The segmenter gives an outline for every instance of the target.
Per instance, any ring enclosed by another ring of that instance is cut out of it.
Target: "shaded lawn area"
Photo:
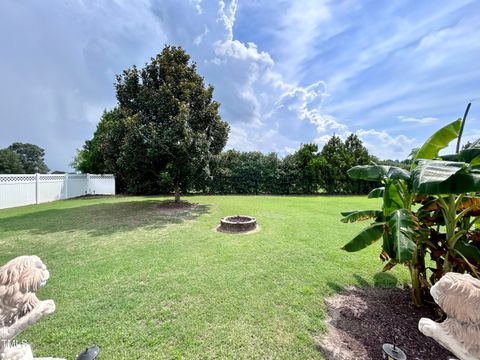
[[[101,359],[242,358],[323,358],[316,340],[325,330],[325,311],[324,298],[350,285],[402,286],[408,279],[408,271],[399,266],[388,274],[379,273],[382,267],[378,257],[380,245],[352,254],[341,251],[341,246],[364,227],[366,223],[340,224],[340,211],[379,207],[375,200],[358,197],[188,196],[184,200],[201,205],[193,209],[173,213],[159,211],[156,205],[171,199],[166,197],[100,197],[69,200],[0,211],[0,265],[18,255],[37,254],[46,263],[52,278],[38,294],[41,299],[53,298],[57,306],[56,313],[44,319],[21,335],[19,340],[31,342],[36,355],[73,358],[84,346],[98,344],[102,348]],[[239,214],[255,216],[262,231],[246,235],[217,233],[213,230],[222,216]]]

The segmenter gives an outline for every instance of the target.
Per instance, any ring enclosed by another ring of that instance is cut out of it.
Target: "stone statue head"
[[[36,256],[20,256],[10,261],[0,268],[0,327],[5,326],[9,326],[32,310],[39,302],[35,294],[38,289],[46,284],[49,278],[49,273],[44,263]]]

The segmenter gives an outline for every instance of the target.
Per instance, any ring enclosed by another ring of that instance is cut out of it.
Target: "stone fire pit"
[[[256,229],[257,225],[255,217],[246,216],[240,215],[230,216],[225,217],[220,220],[220,225],[218,230],[228,232],[246,232],[251,231]]]

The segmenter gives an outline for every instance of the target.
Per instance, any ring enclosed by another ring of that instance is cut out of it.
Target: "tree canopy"
[[[24,169],[25,173],[47,173],[49,170],[44,160],[45,150],[36,145],[28,143],[15,142],[7,148],[12,151],[18,155]]]
[[[27,173],[31,174],[36,173],[47,173],[49,170],[44,160],[45,150],[36,145],[28,143],[15,142],[5,149],[0,149],[0,173],[7,174],[11,174],[15,173],[20,174]]]
[[[19,156],[11,150],[7,148],[8,149],[0,149],[0,174],[20,174],[25,173],[23,166]]]
[[[124,190],[134,193],[156,193],[171,189],[175,191],[175,199],[179,202],[181,190],[188,189],[191,183],[201,178],[206,180],[210,175],[209,167],[214,156],[218,155],[226,144],[229,128],[228,124],[222,120],[218,112],[220,104],[213,99],[213,87],[204,85],[203,77],[198,74],[195,63],[190,62],[190,56],[180,47],[166,46],[161,53],[154,58],[141,69],[134,66],[116,77],[115,87],[118,104],[116,108],[104,113],[92,140],[87,141],[73,163],[76,168],[85,172],[113,172],[124,186]]]

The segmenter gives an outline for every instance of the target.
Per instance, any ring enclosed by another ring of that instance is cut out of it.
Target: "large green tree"
[[[26,173],[47,173],[49,170],[44,160],[45,150],[36,145],[28,143],[15,142],[7,148],[15,153],[20,159],[23,168]]]
[[[320,172],[321,160],[319,156],[317,144],[303,144],[300,148],[294,155],[297,161],[299,181],[298,184],[300,193],[312,193],[317,192],[320,181]]]
[[[20,157],[16,153],[9,149],[0,149],[0,174],[21,174],[25,173]]]
[[[181,190],[187,190],[192,183],[198,184],[200,180],[209,178],[210,174],[209,166],[213,157],[219,154],[226,144],[229,128],[228,124],[222,120],[219,114],[219,103],[213,100],[213,87],[204,85],[203,79],[197,72],[196,65],[190,61],[190,56],[180,47],[166,46],[161,53],[154,58],[141,69],[134,66],[117,76],[115,87],[118,104],[117,108],[104,114],[92,140],[87,141],[83,149],[78,153],[74,165],[83,171],[97,168],[103,171],[113,172],[119,177],[128,192],[139,193],[152,193],[173,189],[175,193],[175,201],[180,201]]]
[[[258,194],[259,193],[278,193],[278,188],[277,180],[278,176],[278,171],[281,161],[275,153],[264,154],[258,151],[246,152],[241,152],[234,150],[229,150],[220,154],[217,158],[212,173],[213,177],[212,188],[212,192],[223,193]]]
[[[125,187],[121,170],[117,163],[121,150],[126,131],[126,118],[119,108],[115,108],[112,110],[104,112],[97,126],[96,130],[92,139],[86,141],[81,150],[79,150],[72,164],[75,169],[84,173],[111,173],[116,174],[116,180],[117,186],[121,191],[125,190]]]
[[[345,144],[339,136],[333,135],[321,150],[321,163],[320,167],[321,171],[321,182],[326,192],[330,194],[347,193],[348,191],[346,184],[348,184],[347,171],[350,167],[349,155]]]
[[[300,192],[300,178],[298,158],[293,154],[289,154],[282,159],[279,169],[278,174],[279,182],[279,192],[283,194],[291,194]]]
[[[327,193],[332,194],[357,194],[366,193],[372,188],[372,184],[362,180],[349,179],[346,172],[352,167],[358,165],[365,165],[370,163],[372,159],[362,142],[356,134],[350,134],[344,142],[339,136],[332,136],[322,149],[320,154],[321,160],[321,183]]]
[[[373,158],[369,155],[368,151],[358,136],[354,134],[350,134],[345,141],[345,148],[346,152],[345,167],[346,170],[354,166],[361,165],[369,165]],[[362,180],[350,179],[346,179],[347,182],[343,188],[344,188],[345,193],[354,194],[361,194],[366,193],[372,188],[372,184],[367,181]]]

